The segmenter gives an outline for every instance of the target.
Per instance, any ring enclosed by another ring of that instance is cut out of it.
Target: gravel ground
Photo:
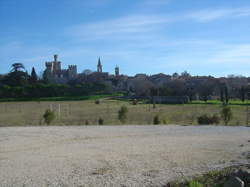
[[[242,154],[250,150],[250,128],[244,127],[226,127],[204,126],[200,127],[186,126],[80,126],[78,127],[4,127],[0,128],[0,186],[94,186],[161,186],[174,179],[185,176],[189,176],[232,165],[248,163]]]

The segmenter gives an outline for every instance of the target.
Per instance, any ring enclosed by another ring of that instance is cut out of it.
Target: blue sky
[[[22,62],[30,72],[33,65],[39,73],[43,70],[45,61],[52,61],[52,54],[58,54],[64,68],[71,64],[77,64],[79,73],[86,69],[96,70],[97,59],[101,57],[104,71],[114,73],[114,69],[117,64],[122,74],[133,75],[137,73],[144,73],[151,74],[160,73],[171,74],[175,72],[181,73],[185,70],[194,75],[203,75],[224,76],[231,74],[250,76],[250,0],[245,0],[0,0],[0,73],[9,72],[11,63]]]

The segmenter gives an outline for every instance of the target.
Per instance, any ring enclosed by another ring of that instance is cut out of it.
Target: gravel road
[[[200,127],[186,126],[79,126],[77,127],[4,127],[0,128],[0,186],[94,186],[158,186],[162,186],[169,181],[180,177],[200,174],[209,170],[247,162],[243,155],[244,152],[250,151],[250,128],[244,127],[238,127],[204,126]]]

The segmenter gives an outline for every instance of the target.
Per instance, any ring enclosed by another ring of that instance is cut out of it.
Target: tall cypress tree
[[[226,103],[227,105],[229,101],[228,88],[225,84],[225,97]]]
[[[38,79],[37,76],[36,72],[34,67],[33,66],[30,79],[31,83],[36,83]]]
[[[245,91],[246,93],[244,86],[241,86],[240,93],[242,102],[246,101],[245,100]]]
[[[220,89],[220,99],[223,104],[224,102],[224,91],[222,86]]]

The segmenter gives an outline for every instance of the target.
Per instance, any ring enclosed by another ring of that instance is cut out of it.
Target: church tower
[[[97,68],[97,72],[102,73],[102,66],[101,61],[99,56]]]
[[[117,65],[115,68],[115,76],[118,77],[119,77],[119,67]]]

